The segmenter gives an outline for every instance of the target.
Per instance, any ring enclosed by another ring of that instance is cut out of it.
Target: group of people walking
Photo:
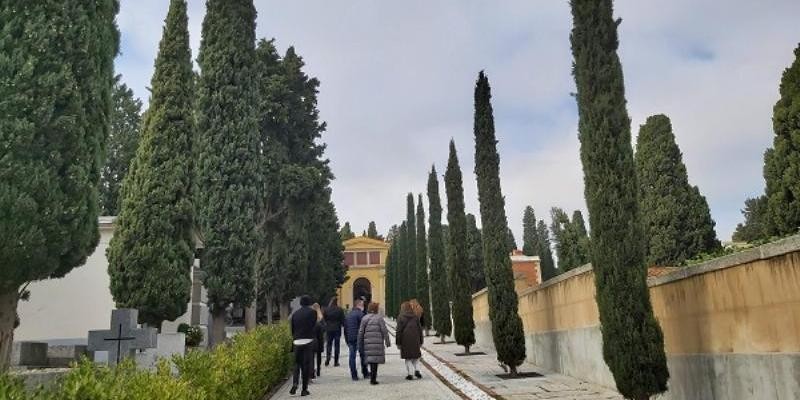
[[[359,371],[364,380],[369,378],[372,385],[378,385],[378,366],[386,362],[386,348],[392,346],[385,319],[380,313],[380,303],[370,302],[365,307],[364,300],[358,299],[354,301],[353,308],[347,313],[340,307],[335,296],[324,310],[308,296],[301,296],[300,301],[300,308],[294,312],[290,318],[290,327],[294,342],[293,347],[295,363],[290,394],[295,394],[302,383],[301,397],[310,394],[308,387],[312,379],[321,376],[322,353],[325,352],[325,366],[329,366],[332,359],[335,367],[339,367],[340,341],[343,332],[349,352],[349,370],[353,381],[359,381]],[[415,299],[402,303],[396,326],[395,342],[405,363],[408,374],[406,380],[420,379],[419,362],[424,337],[423,326],[424,311]]]

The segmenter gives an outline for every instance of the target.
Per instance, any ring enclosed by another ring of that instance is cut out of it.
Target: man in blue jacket
[[[356,352],[358,352],[361,364],[361,368],[362,374],[365,379],[369,376],[366,360],[363,350],[357,346],[359,329],[364,314],[363,309],[363,301],[359,299],[354,301],[353,309],[348,314],[345,319],[344,327],[345,339],[349,349],[349,366],[352,380],[358,380],[359,379],[356,367]]]

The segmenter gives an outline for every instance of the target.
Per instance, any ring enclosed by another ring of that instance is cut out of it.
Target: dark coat
[[[317,353],[321,353],[324,351],[325,345],[324,335],[325,331],[325,325],[323,321],[316,322],[314,329],[314,351]]]
[[[385,321],[383,317],[377,314],[369,314],[363,317],[359,330],[358,341],[358,346],[363,349],[367,362],[372,363],[381,364],[385,363],[385,348],[390,346],[391,343]]]
[[[350,311],[345,319],[344,328],[345,337],[346,343],[351,344],[356,344],[358,341],[358,337],[360,325],[364,316],[364,314],[362,310],[358,308],[354,308],[354,309]]]
[[[314,330],[317,323],[317,313],[310,307],[301,307],[292,314],[290,325],[293,339],[314,339]]]
[[[344,311],[338,306],[334,306],[332,307],[328,307],[324,312],[324,319],[327,332],[334,332],[341,331],[344,323],[345,317]]]
[[[421,357],[421,346],[423,342],[423,330],[419,319],[414,313],[408,313],[399,316],[397,321],[396,330],[396,344],[400,349],[401,359],[417,359]]]

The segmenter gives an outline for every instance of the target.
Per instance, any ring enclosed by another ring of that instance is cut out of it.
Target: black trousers
[[[316,374],[315,374],[317,377],[321,376],[321,369],[322,357],[322,353],[321,351],[319,352],[315,352],[316,358]],[[312,372],[313,370],[313,365],[312,367]]]
[[[307,390],[311,374],[313,370],[313,356],[314,350],[311,344],[300,346],[294,346],[295,362],[293,376],[293,387],[297,387],[300,380],[302,377],[302,389]]]
[[[370,368],[371,382],[377,382],[378,365],[380,365],[377,363],[370,363]]]

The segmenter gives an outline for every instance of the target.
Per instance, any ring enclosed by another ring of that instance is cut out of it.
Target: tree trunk
[[[518,375],[517,367],[513,365],[509,365],[510,372],[509,373],[509,377],[514,378],[516,378]]]
[[[445,335],[443,334],[441,335],[440,336],[440,343],[443,344],[445,343]]]
[[[465,350],[465,354],[470,354],[470,346],[468,345],[466,345],[464,346]]]
[[[226,313],[225,307],[214,306],[212,313],[212,325],[209,340],[209,346],[212,348],[216,347],[218,344],[222,344],[225,339],[225,331],[226,323],[225,319]]]
[[[245,321],[245,330],[249,332],[255,328],[257,324],[257,305],[255,299],[250,306],[246,307],[244,311]]]
[[[10,359],[13,340],[13,336],[17,314],[18,293],[16,287],[6,291],[0,292],[0,373],[6,371],[10,365]]]
[[[280,321],[284,321],[288,320],[289,314],[289,304],[287,303],[280,303],[279,307],[280,317]]]
[[[273,309],[274,301],[270,293],[267,293],[265,301],[266,305],[265,309],[266,315],[266,323],[269,324],[273,324],[274,320],[273,319]]]

